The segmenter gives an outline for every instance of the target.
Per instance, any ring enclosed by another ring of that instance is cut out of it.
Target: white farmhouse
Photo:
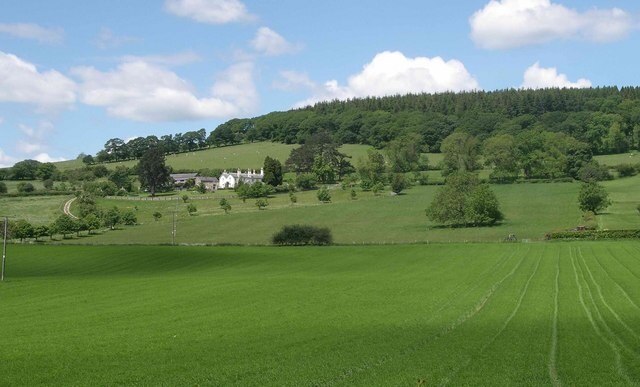
[[[248,184],[252,184],[258,182],[262,182],[264,175],[264,171],[262,168],[259,173],[256,173],[255,170],[248,170],[245,174],[239,169],[234,173],[230,173],[225,170],[219,179],[218,188],[221,189],[233,189],[241,182]]]

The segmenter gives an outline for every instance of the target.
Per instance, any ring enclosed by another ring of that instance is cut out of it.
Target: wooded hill
[[[342,101],[322,102],[310,107],[282,112],[275,112],[250,119],[233,119],[221,125],[209,135],[208,141],[210,145],[221,145],[249,141],[267,140],[288,143],[301,143],[311,134],[320,130],[329,130],[339,143],[366,144],[381,147],[394,138],[411,132],[418,133],[431,152],[438,152],[442,140],[457,129],[465,131],[483,140],[495,134],[517,134],[526,130],[540,130],[564,133],[590,145],[593,154],[621,153],[640,146],[640,87],[604,87],[583,89],[504,90],[489,92],[481,91],[457,93],[427,94],[364,98]]]

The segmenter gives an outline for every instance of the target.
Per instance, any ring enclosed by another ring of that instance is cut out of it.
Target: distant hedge
[[[333,240],[331,232],[328,228],[323,228],[307,225],[288,225],[283,227],[280,231],[273,235],[272,240],[273,244],[280,245],[327,245],[331,244]]]
[[[62,196],[75,195],[76,191],[53,191],[37,190],[39,191],[27,192],[20,192],[16,193],[16,192],[0,194],[0,197],[20,197],[43,196]]]
[[[565,231],[549,233],[545,235],[545,239],[550,240],[595,240],[618,239],[640,239],[640,230],[606,230],[602,231],[594,230],[586,230],[584,231]]]

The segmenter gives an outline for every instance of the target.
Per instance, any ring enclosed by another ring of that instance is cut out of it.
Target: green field
[[[264,163],[265,156],[269,156],[277,159],[284,163],[287,159],[292,149],[297,148],[298,144],[286,144],[271,142],[261,142],[215,148],[166,156],[166,164],[171,166],[175,169],[196,171],[205,168],[218,169],[248,168],[259,169]],[[340,147],[341,151],[351,156],[355,160],[364,155],[371,146],[361,145],[352,145],[348,144]],[[70,160],[56,163],[59,169],[64,170],[83,167],[81,160]],[[138,163],[137,159],[128,161],[103,164],[112,170],[121,164],[131,168]]]
[[[359,192],[357,200],[350,200],[349,193],[338,188],[332,190],[332,203],[322,204],[317,200],[315,191],[297,192],[298,204],[291,206],[287,193],[270,198],[268,208],[260,211],[254,206],[255,200],[249,199],[245,203],[234,197],[231,191],[220,191],[210,199],[193,201],[198,210],[197,216],[189,216],[186,209],[187,205],[180,200],[166,201],[144,201],[100,200],[99,204],[106,208],[117,206],[122,209],[131,209],[137,212],[140,225],[87,238],[71,239],[68,243],[127,244],[135,243],[148,244],[170,243],[174,209],[177,210],[177,243],[205,243],[268,244],[272,235],[282,226],[288,224],[305,223],[331,228],[336,242],[340,244],[489,241],[500,241],[513,232],[520,239],[541,240],[546,232],[574,227],[579,223],[580,213],[577,203],[578,184],[571,183],[552,184],[523,184],[493,186],[507,219],[500,226],[462,229],[440,228],[428,221],[424,212],[439,186],[415,186],[402,195],[393,196],[387,191],[377,197],[372,192]],[[233,208],[230,214],[225,215],[218,205],[219,195],[231,195],[229,199]],[[157,210],[164,215],[158,222],[154,221],[152,215]]]
[[[429,385],[631,385],[640,383],[640,244],[636,242],[608,243],[504,244],[446,244],[364,247],[299,248],[233,247],[135,247],[9,246],[8,281],[0,285],[3,368],[0,380],[2,385],[292,385],[415,385],[419,379]]]
[[[628,153],[607,155],[603,155],[595,156],[594,159],[600,163],[604,165],[613,166],[621,164],[636,164],[640,163],[640,153],[636,151],[637,152]]]

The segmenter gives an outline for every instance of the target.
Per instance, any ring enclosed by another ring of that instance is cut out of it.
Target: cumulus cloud
[[[24,154],[31,155],[47,150],[50,138],[55,131],[54,125],[49,121],[44,120],[39,122],[37,126],[30,126],[23,124],[19,124],[19,130],[23,133],[23,138],[18,141],[16,148],[18,151]]]
[[[41,43],[52,44],[57,44],[62,42],[64,38],[64,31],[60,28],[47,28],[31,23],[0,23],[0,33],[7,34],[16,37],[26,39],[35,40]]]
[[[383,96],[412,93],[433,93],[451,91],[462,91],[478,89],[479,85],[475,78],[469,73],[462,62],[453,59],[446,61],[440,57],[429,58],[425,57],[408,58],[400,52],[387,52],[378,53],[370,63],[366,64],[361,72],[350,77],[345,85],[340,85],[338,81],[332,79],[321,86],[317,86],[312,97],[295,106],[303,106],[326,100],[373,96]]]
[[[633,27],[632,17],[626,12],[618,8],[606,9],[593,9],[583,12],[568,8],[560,4],[553,3],[549,0],[491,0],[484,8],[474,13],[470,18],[471,32],[471,37],[478,46],[487,49],[507,49],[529,45],[540,44],[559,39],[570,39],[574,38],[597,42],[606,42],[618,40],[628,35]]]
[[[540,67],[538,62],[531,66],[525,71],[523,83],[521,87],[527,89],[554,88],[586,88],[591,87],[592,84],[590,80],[582,78],[574,82],[569,81],[567,75],[563,74],[559,74],[557,69],[553,67],[545,68]]]
[[[40,153],[32,157],[33,160],[36,160],[43,163],[50,162],[57,162],[66,161],[67,159],[63,157],[53,157],[51,156],[47,153]]]
[[[158,65],[173,66],[178,66],[185,65],[197,62],[201,60],[201,56],[191,50],[179,53],[167,55],[159,55],[137,56],[128,55],[121,58],[122,62],[132,62],[141,61]]]
[[[296,52],[300,49],[300,45],[296,45],[289,42],[279,34],[271,29],[266,27],[262,27],[258,29],[255,37],[251,42],[252,47],[258,52],[270,56],[276,56],[284,54]]]
[[[201,23],[218,24],[224,24],[234,22],[250,21],[256,17],[248,12],[245,5],[240,0],[166,0],[164,6],[166,11],[177,16],[190,18]]]
[[[55,70],[41,72],[32,64],[14,55],[5,53],[0,51],[0,102],[9,102],[33,104],[38,107],[38,111],[55,111],[69,107],[75,103],[76,97],[76,84],[70,79]]]
[[[115,48],[131,43],[139,42],[142,40],[139,38],[128,36],[120,36],[113,33],[113,31],[108,28],[102,28],[96,39],[95,38],[94,43],[98,48],[103,49]]]
[[[100,71],[92,67],[80,67],[72,69],[72,73],[81,80],[80,91],[82,102],[89,105],[105,107],[109,114],[117,117],[139,121],[150,122],[176,121],[226,117],[248,113],[255,107],[258,98],[253,79],[253,65],[249,63],[236,64],[227,69],[211,89],[211,96],[197,97],[191,84],[174,73],[161,66],[140,60],[122,63],[115,69],[105,72]]]
[[[20,161],[18,159],[7,154],[0,147],[0,168],[5,168],[13,166],[17,161]]]

